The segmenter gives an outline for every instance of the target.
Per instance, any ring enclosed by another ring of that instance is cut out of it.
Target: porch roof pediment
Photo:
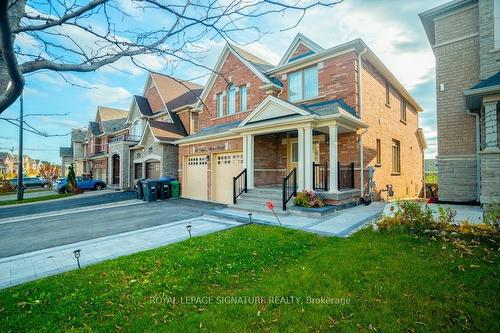
[[[268,96],[237,126],[240,128],[252,123],[292,116],[303,116],[310,115],[311,113],[303,109],[285,101],[280,99],[273,96]]]

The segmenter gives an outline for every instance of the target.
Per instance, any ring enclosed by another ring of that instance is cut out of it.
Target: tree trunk
[[[9,0],[9,21],[11,29],[12,30],[19,28],[20,21],[24,14],[25,10],[26,0]],[[0,95],[6,91],[10,78],[7,71],[4,60],[0,52]],[[11,36],[14,43],[15,38],[15,35]]]

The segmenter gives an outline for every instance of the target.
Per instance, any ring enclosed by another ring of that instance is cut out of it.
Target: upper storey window
[[[288,75],[288,82],[289,100],[292,102],[308,99],[318,96],[318,71],[317,66],[313,66],[306,69],[294,72]]]
[[[240,98],[240,105],[239,110],[240,112],[244,112],[247,111],[247,86],[245,85],[241,86],[240,86],[239,90]]]
[[[132,136],[137,137],[135,138],[140,138],[142,134],[142,127],[141,120],[138,119],[134,121],[132,128]]]
[[[235,108],[236,108],[235,104],[236,100],[236,87],[232,84],[230,84],[227,90],[227,115],[231,115],[235,113]]]
[[[223,96],[220,92],[218,95],[217,93],[217,112],[216,116],[218,117],[222,117],[223,115]]]

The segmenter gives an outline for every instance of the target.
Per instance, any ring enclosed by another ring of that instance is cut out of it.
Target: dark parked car
[[[83,190],[101,190],[106,188],[106,185],[104,181],[87,178],[82,177],[78,176],[79,177],[76,177],[78,189],[79,188]],[[64,179],[58,179],[56,188],[57,192],[62,193],[66,192],[67,186],[67,178],[62,178]]]
[[[27,178],[23,178],[23,187],[26,188],[34,188],[38,187],[42,188],[46,188],[49,186],[49,182],[45,179],[38,177],[25,177]],[[18,179],[14,178],[10,180],[11,185],[15,190],[17,187]]]

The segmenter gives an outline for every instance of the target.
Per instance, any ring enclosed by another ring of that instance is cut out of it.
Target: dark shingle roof
[[[8,152],[0,152],[0,158],[1,160],[5,160],[8,156],[13,156]]]
[[[149,122],[150,126],[166,131],[178,134],[184,136],[188,135],[187,134],[186,130],[185,130],[180,121],[172,123],[164,121],[149,120]],[[171,115],[174,116],[174,114]]]
[[[127,118],[121,118],[119,119],[115,119],[107,121],[101,122],[104,133],[109,134],[107,133],[112,133],[123,129],[127,127],[125,124]]]
[[[154,114],[147,99],[148,98],[146,98],[142,96],[134,95],[134,100],[135,98],[136,103],[141,114],[145,116],[151,116]]]
[[[358,118],[359,118],[358,114],[356,113],[355,109],[350,106],[342,99],[335,99],[327,101],[311,104],[303,104],[299,106],[306,110],[319,115],[325,115],[332,114],[340,112],[338,108],[339,107],[346,111],[350,114]]]
[[[60,147],[60,157],[74,156],[73,155],[73,151],[71,147]]]
[[[276,67],[275,66],[264,60],[238,47],[232,44],[230,44],[231,49],[237,53],[241,57],[247,61],[256,69],[266,77],[270,81],[279,86],[283,86],[280,80],[274,78],[270,78],[266,73],[268,71]]]
[[[235,128],[242,122],[240,121],[234,121],[236,122],[225,123],[216,125],[202,129],[200,132],[190,135],[186,138],[198,138],[202,137],[219,133],[223,133],[233,128]]]
[[[166,103],[168,110],[173,110],[182,106],[194,104],[197,101],[203,90],[204,89],[195,89],[188,91],[182,95],[179,96]]]
[[[92,134],[92,135],[97,136],[101,134],[100,127],[99,129],[99,124],[96,122],[89,122],[89,129]]]
[[[81,142],[85,141],[87,133],[87,129],[73,129],[71,133],[71,141],[74,142]]]
[[[477,89],[489,87],[493,86],[500,85],[500,71],[495,74],[484,80],[479,81],[479,82],[472,87],[470,88],[473,89]]]

